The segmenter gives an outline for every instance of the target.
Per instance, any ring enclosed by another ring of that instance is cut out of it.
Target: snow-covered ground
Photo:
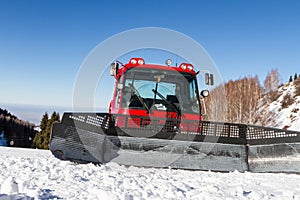
[[[300,175],[294,174],[275,174],[267,173],[263,174],[251,173],[241,173],[237,172],[225,173],[166,169],[127,167],[112,163],[98,166],[93,164],[77,164],[67,161],[61,161],[53,157],[49,150],[22,149],[5,147],[0,147],[0,182],[1,188],[0,195],[0,199],[91,199],[201,199],[300,199]]]

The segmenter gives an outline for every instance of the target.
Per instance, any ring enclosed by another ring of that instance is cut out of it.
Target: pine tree
[[[46,129],[49,118],[47,111],[43,116],[41,121],[40,126],[41,131],[45,131]]]
[[[47,126],[44,135],[43,133],[44,138],[43,145],[42,143],[43,149],[49,149],[50,137],[51,133],[52,125],[54,122],[58,122],[60,121],[59,114],[54,111],[51,116],[50,120],[47,122]]]
[[[294,81],[295,89],[295,97],[300,96],[300,77],[299,79],[300,75],[299,74],[299,77]]]
[[[294,81],[293,80],[293,79],[291,74],[289,81],[290,82]]]
[[[298,77],[297,73],[296,72],[294,76],[294,82]]]
[[[49,149],[50,136],[51,132],[52,124],[56,121],[60,122],[60,117],[58,113],[54,112],[53,112],[50,119],[49,118],[48,114],[46,113],[43,115],[40,126],[41,130],[38,134],[37,132],[35,139],[34,137],[33,147],[36,148],[45,149]]]
[[[41,149],[43,148],[44,134],[46,130],[46,129],[49,119],[47,111],[43,116],[40,123],[40,127],[41,131],[36,134],[34,139],[33,142],[33,143],[32,147],[35,148],[41,148]]]

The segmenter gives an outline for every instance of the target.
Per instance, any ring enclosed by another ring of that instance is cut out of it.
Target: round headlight
[[[209,95],[209,91],[208,90],[205,90],[201,91],[201,96],[206,97],[210,96]]]
[[[138,59],[138,64],[141,65],[145,64],[144,63],[144,61],[140,59],[139,61]]]
[[[135,59],[132,59],[131,62],[131,64],[135,65],[137,62]]]
[[[171,59],[167,59],[166,61],[166,65],[169,66],[172,64],[172,60]]]
[[[189,65],[187,67],[188,70],[192,71],[193,70],[193,66]]]
[[[187,66],[184,64],[180,66],[182,67],[181,68],[184,70],[186,70]]]

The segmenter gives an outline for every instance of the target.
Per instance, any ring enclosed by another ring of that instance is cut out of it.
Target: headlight
[[[205,90],[201,91],[201,96],[206,97],[210,96],[209,95],[209,91],[208,90]]]
[[[137,62],[135,59],[131,59],[130,63],[131,61],[131,64],[135,65]]]
[[[167,59],[166,61],[166,65],[169,66],[172,64],[172,60],[171,59]]]
[[[139,65],[143,65],[144,63],[144,61],[140,59],[139,58],[138,63]]]
[[[188,67],[188,71],[189,69],[191,71],[195,69],[192,67],[194,66],[188,65],[187,69]]]

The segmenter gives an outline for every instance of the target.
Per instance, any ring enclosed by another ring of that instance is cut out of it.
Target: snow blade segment
[[[297,132],[251,125],[189,120],[150,118],[138,116],[118,115],[113,115],[105,113],[64,113],[62,122],[53,124],[50,145],[50,149],[55,156],[61,159],[86,162],[102,163],[113,162],[126,165],[131,165],[147,167],[167,167],[198,170],[229,171],[237,170],[242,172],[246,171],[259,172],[300,172],[300,133]]]

